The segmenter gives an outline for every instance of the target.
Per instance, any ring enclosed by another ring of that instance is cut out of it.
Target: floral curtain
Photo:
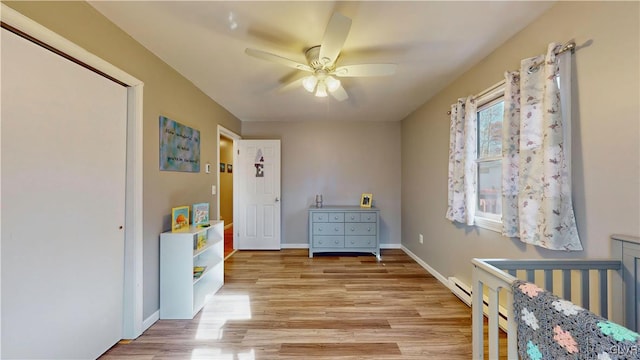
[[[448,180],[448,206],[446,218],[452,221],[473,225],[474,221],[476,205],[476,179],[477,167],[475,162],[477,149],[476,138],[476,106],[475,101],[471,96],[465,99],[460,97],[456,104],[451,105],[450,134]]]
[[[507,236],[518,236],[524,242],[555,250],[582,250],[577,230],[571,197],[570,147],[567,136],[571,118],[565,118],[561,101],[560,91],[555,78],[560,75],[564,84],[569,84],[570,71],[559,74],[560,67],[556,52],[559,48],[558,44],[553,43],[549,45],[547,55],[522,60],[520,73],[506,73],[505,112],[503,126],[503,234]],[[562,103],[565,107],[570,106],[570,102],[563,99]]]
[[[502,203],[502,218],[503,226],[502,235],[510,237],[519,237],[519,231],[518,203],[519,185],[519,155],[520,133],[520,75],[518,71],[505,73],[504,114],[502,129]]]

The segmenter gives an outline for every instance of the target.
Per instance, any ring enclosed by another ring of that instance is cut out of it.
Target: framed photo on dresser
[[[372,205],[372,194],[370,193],[363,193],[361,197],[360,206],[361,207],[366,208],[370,208]]]

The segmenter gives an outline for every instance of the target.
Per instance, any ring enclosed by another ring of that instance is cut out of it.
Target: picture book
[[[178,231],[185,230],[189,228],[189,206],[181,206],[179,207],[172,208],[172,223],[171,228],[173,232]]]
[[[204,272],[206,270],[206,266],[195,266],[193,269],[193,275],[194,279],[198,279]]]
[[[209,202],[206,203],[199,203],[193,204],[192,209],[192,224],[195,226],[209,225]]]

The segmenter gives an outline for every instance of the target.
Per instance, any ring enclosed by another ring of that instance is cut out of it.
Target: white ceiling
[[[385,1],[358,1],[350,2],[328,1],[308,2],[240,1],[92,1],[91,5],[152,52],[184,76],[215,101],[243,121],[363,120],[370,121],[397,121],[401,120],[549,8],[554,2],[530,1]],[[337,63],[343,65],[366,63],[397,63],[397,73],[388,77],[340,78],[350,98],[340,103],[332,97],[318,98],[301,88],[280,92],[278,88],[304,72],[245,55],[244,50],[248,47],[266,51],[306,64],[304,53],[310,46],[320,45],[327,23],[335,10],[352,19],[351,29]]]

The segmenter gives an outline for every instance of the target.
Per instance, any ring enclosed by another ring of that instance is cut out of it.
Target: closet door
[[[1,77],[1,233],[2,237],[1,268],[2,300],[1,359],[94,359],[121,339],[123,311],[123,280],[127,93],[126,88],[24,39],[2,28]]]

